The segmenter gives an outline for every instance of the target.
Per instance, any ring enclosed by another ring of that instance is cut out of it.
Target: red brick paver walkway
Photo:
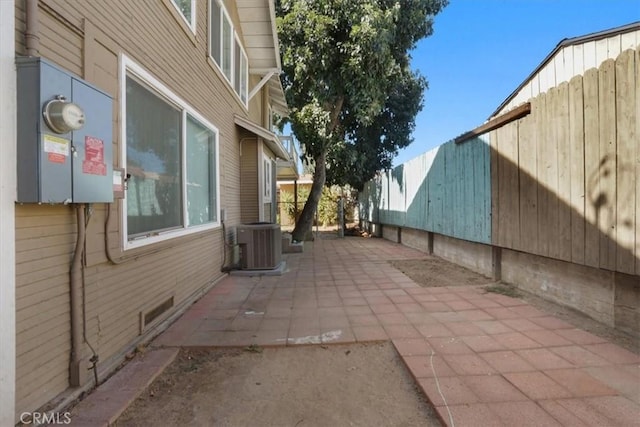
[[[228,277],[195,304],[173,325],[153,343],[155,347],[242,346],[254,344],[263,346],[344,343],[391,340],[418,383],[445,423],[457,426],[554,426],[558,425],[637,426],[640,418],[640,357],[597,336],[576,328],[517,299],[484,292],[481,288],[470,286],[422,288],[389,264],[389,260],[423,258],[423,253],[380,239],[347,238],[343,239],[321,239],[305,246],[305,253],[285,256],[289,270],[281,277]]]

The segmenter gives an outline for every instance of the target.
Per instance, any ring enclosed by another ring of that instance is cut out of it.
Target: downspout
[[[38,0],[26,0],[25,6],[26,12],[26,17],[25,42],[26,52],[27,56],[39,56],[39,29],[38,6]]]
[[[84,245],[86,232],[85,213],[85,204],[75,204],[76,213],[77,231],[76,245],[72,261],[70,273],[70,294],[71,336],[71,346],[69,372],[69,378],[70,386],[77,387],[84,384],[87,370],[83,363],[82,356],[82,339],[83,333],[82,328],[83,324],[82,307],[82,266]]]

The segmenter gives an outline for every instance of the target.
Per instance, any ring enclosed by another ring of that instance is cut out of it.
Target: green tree
[[[357,189],[378,170],[389,166],[398,149],[410,144],[415,116],[422,106],[422,95],[427,80],[410,70],[410,51],[420,39],[432,33],[433,17],[447,4],[446,0],[281,0],[276,2],[277,23],[283,60],[282,80],[291,112],[289,119],[306,157],[312,160],[314,168],[311,192],[293,232],[293,239],[301,239],[310,228],[325,182],[354,185]]]

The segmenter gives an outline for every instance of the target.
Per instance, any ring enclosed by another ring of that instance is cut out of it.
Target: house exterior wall
[[[0,161],[0,243],[0,312],[0,372],[0,425],[14,425],[15,394],[16,334],[15,290],[15,224],[16,170],[16,148],[10,142],[16,139],[16,72],[14,60],[15,52],[15,8],[12,2],[0,2],[0,92],[2,96],[0,100],[0,141],[3,141]]]
[[[240,192],[241,194],[241,222],[246,224],[259,221],[260,210],[259,209],[260,202],[259,195],[258,147],[258,138],[245,132],[243,133],[242,148],[242,153],[240,158],[241,182]]]
[[[249,133],[243,132],[241,163],[240,169],[241,173],[241,185],[242,223],[249,223],[261,221],[268,222],[275,222],[276,219],[274,210],[276,193],[275,182],[275,162],[272,162],[271,171],[271,199],[274,202],[269,202],[265,196],[265,181],[264,160],[267,158],[274,159],[274,155],[261,138],[254,137]]]
[[[195,36],[171,1],[144,2],[116,0],[110,2],[62,0],[39,0],[40,56],[87,80],[114,98],[113,142],[114,166],[124,167],[122,156],[120,86],[121,60],[125,56],[144,69],[219,130],[219,206],[226,211],[226,226],[231,227],[241,222],[241,188],[239,131],[234,122],[234,115],[261,117],[259,96],[250,102],[251,115],[243,105],[214,62],[208,58],[208,1],[196,0],[196,28]],[[173,238],[134,249],[123,250],[123,200],[117,200],[113,204],[92,204],[87,232],[84,280],[86,328],[87,340],[99,355],[98,370],[103,378],[140,342],[149,339],[154,332],[153,328],[221,278],[224,244],[221,227]],[[69,313],[69,270],[77,232],[75,210],[72,206],[16,205],[15,221],[16,245],[16,308],[17,330],[16,413],[34,410],[68,392],[70,338]],[[15,1],[16,55],[24,55],[24,0]],[[174,307],[142,331],[140,316],[172,297]],[[241,31],[234,2],[226,1],[237,31]],[[81,351],[84,358],[91,356],[88,347],[83,345]]]
[[[275,209],[276,203],[276,165],[274,153],[263,142],[262,147],[262,152],[259,161],[261,165],[260,182],[260,191],[262,195],[262,200],[261,204],[262,212],[262,221],[276,223],[276,214]],[[270,165],[270,173],[264,170],[265,164],[266,160]],[[269,185],[269,195],[265,194],[265,188]],[[267,172],[270,176],[267,182]]]

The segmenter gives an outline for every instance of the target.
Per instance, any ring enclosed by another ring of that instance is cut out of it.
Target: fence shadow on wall
[[[597,268],[603,274],[610,273],[617,284],[613,296],[617,321],[628,324],[640,323],[640,194],[640,151],[638,140],[640,129],[637,114],[640,101],[640,80],[636,71],[640,66],[640,52],[630,50],[622,53],[619,57],[555,87],[531,100],[531,114],[461,144],[448,142],[373,180],[364,191],[363,203],[371,221],[433,232],[469,241],[483,243],[573,264]],[[375,197],[367,197],[367,191],[375,193]]]

